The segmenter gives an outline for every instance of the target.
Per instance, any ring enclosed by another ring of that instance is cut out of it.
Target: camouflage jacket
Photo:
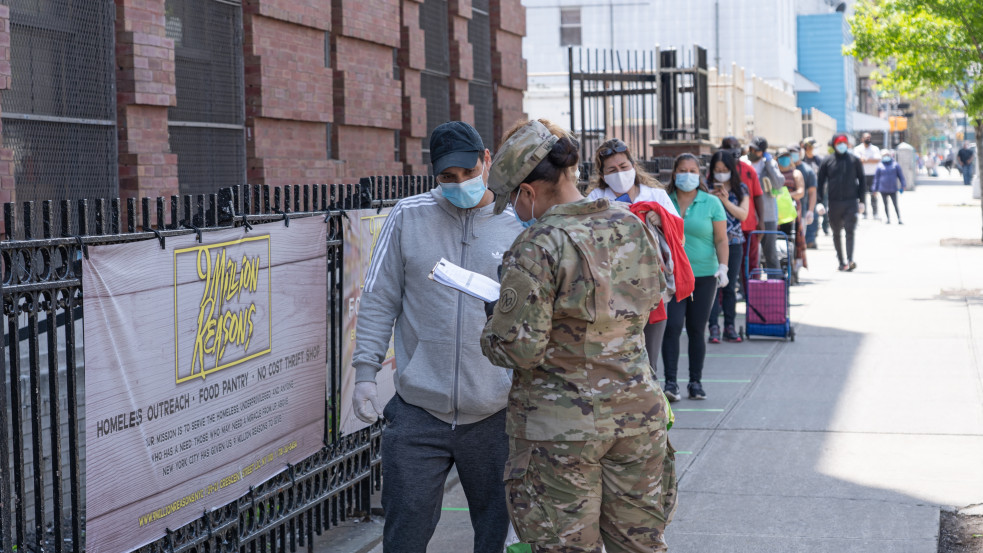
[[[657,243],[648,228],[626,208],[604,199],[557,205],[519,236],[504,257],[500,299],[481,336],[482,351],[494,365],[515,369],[507,413],[507,431],[510,436],[540,441],[576,441],[619,438],[666,427],[667,413],[661,391],[649,367],[643,332],[650,311],[657,307],[665,282],[659,267]]]

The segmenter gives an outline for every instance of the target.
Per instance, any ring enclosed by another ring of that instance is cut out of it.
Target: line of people
[[[736,137],[725,139],[704,170],[693,154],[678,155],[666,186],[645,172],[626,143],[614,137],[596,149],[588,196],[579,189],[580,143],[568,132],[546,120],[523,121],[507,132],[493,160],[472,126],[456,120],[437,127],[429,139],[432,164],[439,188],[401,201],[391,211],[376,243],[362,294],[353,363],[356,379],[353,400],[357,417],[366,422],[386,419],[382,440],[384,551],[424,553],[440,517],[443,485],[455,465],[470,508],[476,553],[501,553],[511,523],[521,540],[537,551],[667,551],[664,534],[676,504],[674,453],[668,435],[672,419],[669,402],[682,399],[677,380],[682,329],[688,330],[688,398],[705,399],[702,376],[708,328],[711,342],[720,341],[719,316],[723,313],[723,340],[741,341],[735,329],[737,290],[743,258],[776,270],[781,264],[773,235],[758,236],[751,231],[784,229],[801,239],[787,263],[804,262],[809,228],[817,223],[813,210],[828,189],[828,214],[844,269],[838,234],[847,228],[848,267],[852,266],[853,230],[866,188],[860,161],[840,151],[811,170],[814,142],[779,149],[773,157],[764,138],[751,140],[745,153]],[[501,282],[500,300],[490,305],[427,279],[428,272],[442,257]],[[395,335],[395,397],[382,406],[375,380]],[[783,196],[804,205],[788,219]],[[657,379],[657,358],[662,354],[664,386]]]

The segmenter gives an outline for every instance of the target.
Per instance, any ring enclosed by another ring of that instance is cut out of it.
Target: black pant
[[[718,324],[719,316],[722,309],[724,316],[724,326],[734,326],[736,314],[736,285],[741,272],[743,261],[743,244],[729,244],[728,277],[729,281],[726,287],[719,289],[719,293],[714,295],[714,302],[710,314],[709,325],[714,326]]]
[[[878,216],[878,207],[877,196],[875,193],[871,192],[869,196],[870,200],[872,216],[876,219]],[[865,180],[866,186],[868,191],[871,191],[874,179],[874,175],[865,175]],[[885,210],[887,209],[885,205]],[[866,218],[866,214],[864,217]]]
[[[689,373],[689,382],[701,382],[706,348],[704,334],[717,288],[715,276],[695,277],[695,287],[692,295],[680,302],[673,299],[667,306],[667,324],[662,347],[662,355],[665,368],[665,381],[676,382],[680,347],[680,338],[684,324],[688,335]]]
[[[885,218],[889,221],[890,220],[889,211],[888,198],[893,203],[898,222],[902,221],[901,220],[898,205],[898,192],[889,193],[881,192],[881,194],[883,201],[885,214]]]
[[[505,409],[474,424],[459,425],[455,428],[433,416],[425,410],[407,403],[397,394],[385,407],[384,414],[387,424],[382,437],[382,454],[383,476],[382,505],[385,512],[384,549],[386,553],[425,553],[440,518],[445,481],[452,465],[456,465],[462,488],[466,496],[474,534],[474,553],[499,553],[503,551],[509,523],[503,478],[509,448],[505,425]]]
[[[657,361],[660,353],[666,326],[666,319],[658,322],[647,324],[643,330],[645,338],[647,354],[648,354],[651,369],[654,376],[657,376]]]
[[[846,260],[852,263],[854,250],[854,238],[857,222],[858,200],[831,200],[828,208],[828,212],[833,235],[832,236],[834,245],[840,265],[845,264],[841,240],[841,231],[845,229],[846,239]]]

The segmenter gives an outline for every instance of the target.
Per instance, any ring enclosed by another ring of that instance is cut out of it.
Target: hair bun
[[[551,150],[547,158],[552,165],[558,168],[565,168],[578,165],[580,157],[579,146],[576,141],[566,136],[562,136],[556,143]]]

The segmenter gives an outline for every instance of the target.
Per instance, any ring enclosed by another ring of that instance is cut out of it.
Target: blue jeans
[[[961,168],[964,184],[965,185],[970,185],[974,174],[974,170],[973,163],[969,163],[962,166]]]

